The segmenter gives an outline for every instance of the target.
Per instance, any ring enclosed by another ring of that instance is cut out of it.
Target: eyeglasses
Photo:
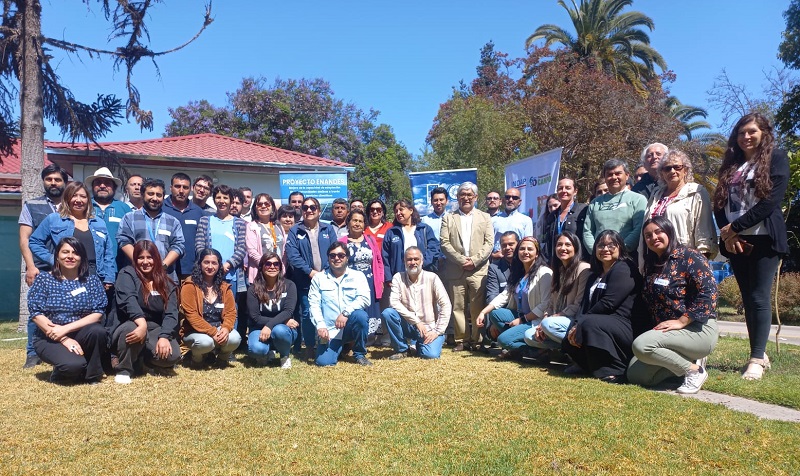
[[[318,209],[319,208],[315,205],[302,205],[301,209],[305,212],[307,211],[316,212]]]
[[[607,250],[613,251],[617,249],[618,249],[618,245],[616,243],[610,242],[606,242],[608,243],[602,243],[597,245],[597,249],[600,250],[609,249]]]
[[[506,195],[503,197],[507,200],[512,200],[517,201],[515,200],[520,200],[521,198],[520,196]]]
[[[676,171],[680,171],[684,169],[686,167],[683,165],[666,165],[661,168],[662,173],[663,172],[670,172],[674,170]]]
[[[194,185],[194,188],[204,190],[209,191],[212,189],[208,186],[204,185],[202,185],[198,183]]]
[[[264,263],[263,267],[267,269],[272,268],[280,269],[281,263],[278,261],[268,261]]]
[[[329,253],[328,256],[329,260],[335,260],[333,259],[341,260],[347,258],[347,254],[345,253]]]

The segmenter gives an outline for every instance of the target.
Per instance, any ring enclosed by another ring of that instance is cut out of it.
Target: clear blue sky
[[[193,45],[158,60],[161,78],[149,62],[137,66],[134,79],[141,93],[143,107],[154,111],[155,129],[141,133],[135,124],[124,123],[103,140],[119,141],[160,137],[170,119],[168,108],[182,106],[192,100],[206,99],[218,106],[225,105],[227,92],[236,90],[244,76],[265,76],[270,82],[275,78],[322,77],[330,82],[338,98],[380,111],[379,121],[391,125],[400,141],[414,154],[419,154],[436,113],[459,80],[472,81],[482,45],[492,39],[497,49],[516,57],[524,55],[524,40],[541,24],[554,23],[569,27],[567,13],[553,0],[507,1],[361,1],[335,2],[314,0],[299,2],[216,0],[213,5],[214,22]],[[775,56],[785,24],[782,15],[789,1],[691,0],[637,0],[632,7],[652,17],[657,27],[651,35],[652,45],[661,53],[678,78],[670,90],[684,103],[708,108],[707,92],[724,67],[733,80],[758,93],[764,83],[763,71],[781,65]],[[91,8],[78,1],[51,0],[43,2],[43,28],[46,35],[103,47],[109,31],[95,0],[91,0]],[[125,99],[123,72],[113,73],[110,61],[96,61],[83,55],[77,60],[55,52],[59,73],[80,100],[92,100],[97,93],[113,93]],[[150,33],[154,50],[168,49],[190,38],[202,22],[203,0],[168,0],[151,9]],[[59,140],[58,130],[49,126],[46,139]],[[712,125],[721,122],[718,112],[710,109]]]

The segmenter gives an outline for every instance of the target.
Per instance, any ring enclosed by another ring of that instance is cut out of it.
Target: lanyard
[[[569,215],[574,207],[575,203],[574,200],[571,205],[569,211],[563,221],[562,221],[560,217],[560,212],[557,216],[557,231],[559,235],[561,234],[563,227],[566,222]]]
[[[160,228],[160,223],[163,215],[156,220],[152,218],[145,212],[145,220],[148,231],[149,234],[153,243],[156,243],[156,236],[157,232]]]

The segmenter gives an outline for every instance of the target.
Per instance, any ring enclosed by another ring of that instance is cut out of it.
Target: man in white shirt
[[[316,357],[315,362],[317,366],[335,366],[344,344],[352,342],[355,362],[363,366],[372,366],[371,362],[367,359],[365,346],[368,329],[368,316],[365,309],[370,304],[370,289],[365,274],[348,267],[349,252],[346,244],[336,241],[327,248],[328,268],[313,275],[308,293],[311,320],[317,331]]]
[[[519,189],[513,187],[506,190],[504,197],[505,211],[498,214],[493,218],[494,236],[494,243],[492,259],[497,260],[502,258],[502,253],[500,250],[500,238],[506,231],[514,231],[520,239],[530,236],[534,236],[534,229],[531,217],[517,210],[521,204],[521,193]]]
[[[444,286],[436,274],[422,269],[423,257],[421,250],[415,246],[410,246],[405,253],[405,272],[396,273],[392,279],[390,302],[391,306],[382,312],[382,317],[386,322],[395,352],[389,359],[398,360],[407,357],[409,348],[408,339],[413,343],[419,357],[427,359],[435,359],[440,357],[452,308]]]

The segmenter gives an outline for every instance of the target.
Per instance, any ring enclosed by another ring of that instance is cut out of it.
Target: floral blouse
[[[680,318],[685,315],[695,321],[704,323],[711,319],[716,319],[717,311],[717,284],[707,260],[700,252],[680,245],[667,259],[662,269],[648,273],[645,277],[643,296],[651,310],[653,318],[657,322]]]

